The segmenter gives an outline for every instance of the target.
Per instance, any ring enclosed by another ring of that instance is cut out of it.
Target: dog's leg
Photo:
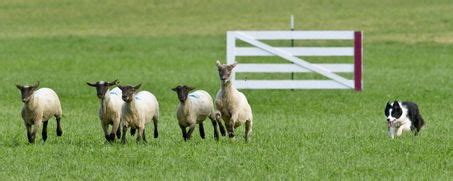
[[[401,136],[402,132],[405,131],[410,131],[411,129],[410,130],[411,125],[407,123],[405,124],[404,124],[399,127],[398,128],[396,134],[398,137]]]
[[[396,135],[397,137],[401,136],[403,130],[403,126],[399,126],[401,127],[398,127],[396,131]]]
[[[394,139],[396,128],[392,126],[389,128],[389,132],[388,133],[391,138]]]
[[[412,124],[408,123],[403,125],[402,124],[403,130],[403,131],[410,132],[411,130]]]

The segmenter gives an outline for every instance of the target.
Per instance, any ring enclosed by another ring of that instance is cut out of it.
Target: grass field
[[[199,0],[167,1],[127,1],[5,0],[0,2],[0,111],[2,125],[0,129],[0,176],[1,180],[18,179],[152,179],[187,179],[191,180],[222,179],[241,180],[308,179],[451,180],[453,176],[452,114],[453,36],[453,4],[450,0],[376,1],[347,0],[334,2],[322,0],[266,1],[203,1]],[[237,141],[231,142],[225,137],[219,142],[213,141],[211,123],[205,124],[207,139],[201,140],[196,129],[192,141],[183,142],[175,115],[178,100],[171,88],[179,84],[187,84],[208,91],[213,97],[220,86],[214,60],[225,58],[225,31],[230,30],[275,30],[288,29],[288,21],[291,14],[296,16],[296,28],[310,30],[363,30],[365,34],[364,45],[364,91],[359,93],[348,90],[244,90],[254,111],[254,129],[252,142],[244,144],[244,127],[237,130]],[[142,88],[155,94],[161,104],[160,137],[149,141],[148,145],[137,145],[131,136],[127,145],[105,143],[97,113],[99,104],[93,89],[86,86],[85,81],[112,80],[117,78],[123,83],[135,84],[143,82]],[[28,145],[20,113],[20,95],[14,84],[31,83],[39,79],[42,86],[53,88],[59,94],[63,108],[63,137],[56,137],[54,119],[49,123],[49,138],[45,144]],[[386,101],[394,99],[416,101],[428,125],[417,138],[408,133],[395,140],[388,139],[383,111]]]

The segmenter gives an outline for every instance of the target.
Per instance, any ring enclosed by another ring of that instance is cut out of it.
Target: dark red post
[[[354,33],[354,82],[355,90],[358,91],[362,91],[363,87],[362,74],[362,67],[363,69],[362,61],[363,57],[362,52],[363,54],[362,39],[362,33],[361,31],[357,31],[355,32]]]

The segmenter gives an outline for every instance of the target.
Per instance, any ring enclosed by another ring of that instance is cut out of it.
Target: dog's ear
[[[398,101],[396,99],[393,104],[394,109],[395,108],[399,108],[400,106]]]
[[[391,106],[390,101],[388,101],[384,110],[384,113],[387,118],[389,115],[389,111],[392,107],[392,104]]]
[[[391,108],[392,108],[392,104],[391,106],[390,101],[388,101],[385,108],[386,111]]]

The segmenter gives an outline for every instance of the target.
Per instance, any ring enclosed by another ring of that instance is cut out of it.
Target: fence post
[[[356,91],[362,91],[363,89],[362,73],[363,69],[363,63],[362,61],[363,57],[362,52],[363,54],[362,39],[363,41],[362,33],[361,31],[357,31],[355,32],[354,33],[354,87]]]
[[[235,32],[227,32],[227,64],[231,64],[235,63],[235,59],[236,55],[235,56],[236,39]],[[231,79],[233,83],[236,79],[235,78],[235,73],[236,75],[234,68],[233,71],[231,75]]]

